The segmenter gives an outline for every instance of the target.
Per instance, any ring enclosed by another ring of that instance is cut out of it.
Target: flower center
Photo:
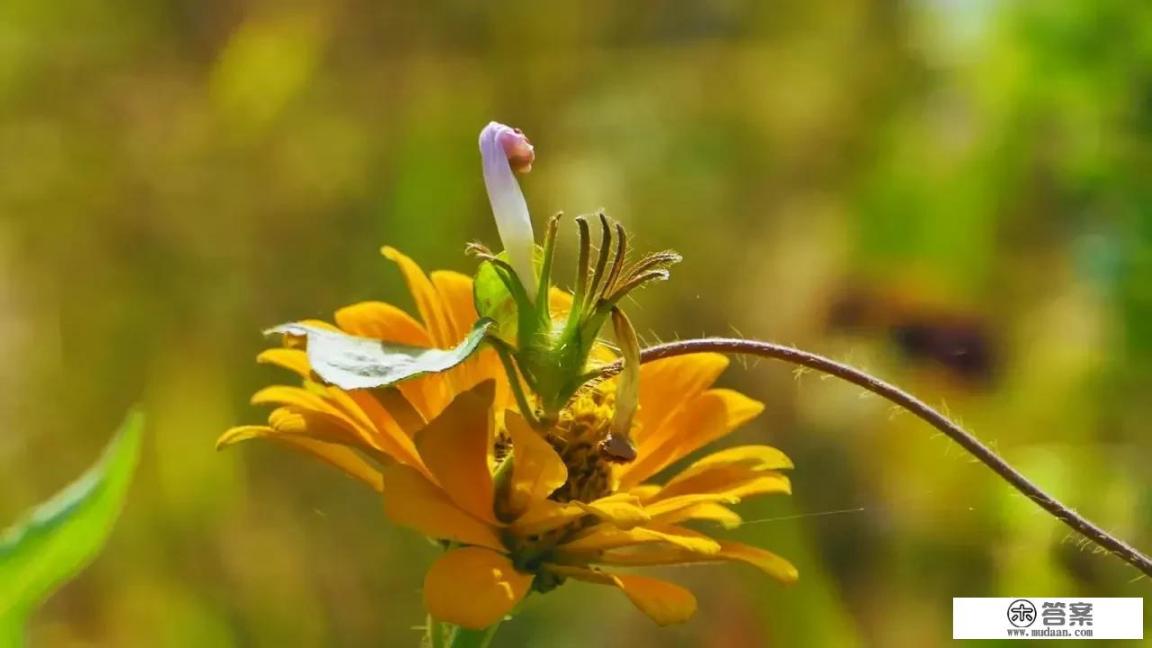
[[[611,457],[605,456],[600,444],[608,437],[611,430],[615,404],[615,381],[606,381],[585,389],[578,393],[561,413],[559,421],[545,436],[568,468],[568,481],[550,496],[554,501],[565,502],[574,500],[590,502],[612,493],[616,486],[613,477]]]

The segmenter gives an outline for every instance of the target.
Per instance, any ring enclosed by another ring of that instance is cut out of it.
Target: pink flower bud
[[[512,170],[518,173],[526,173],[530,171],[535,158],[534,148],[521,130],[517,128],[509,129],[505,127],[498,133],[497,138],[507,157]]]
[[[535,296],[537,281],[533,260],[535,242],[528,208],[512,169],[524,173],[529,171],[534,160],[534,150],[527,138],[520,130],[495,122],[490,122],[482,131],[479,139],[485,184],[500,236],[508,255],[508,261],[516,272],[530,299]]]

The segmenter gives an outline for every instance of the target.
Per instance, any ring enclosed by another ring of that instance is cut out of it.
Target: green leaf
[[[425,374],[444,372],[464,362],[476,351],[493,324],[491,320],[483,318],[478,320],[463,341],[452,349],[430,349],[383,342],[377,339],[361,337],[299,323],[289,323],[270,329],[266,334],[276,333],[306,337],[308,358],[312,369],[323,381],[344,389],[362,389],[382,387]]]
[[[474,304],[479,315],[494,321],[493,333],[502,340],[514,346],[517,340],[519,308],[515,299],[493,264],[488,261],[480,264],[474,279],[473,288]]]
[[[61,585],[82,570],[98,553],[106,541],[119,514],[138,460],[144,416],[138,411],[132,411],[98,461],[78,479],[52,498],[31,511],[21,520],[0,535],[0,631],[8,630],[18,636],[25,617]]]

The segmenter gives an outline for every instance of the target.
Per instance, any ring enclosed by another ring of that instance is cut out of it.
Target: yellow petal
[[[571,503],[562,503],[544,499],[530,501],[528,508],[508,527],[509,531],[517,536],[523,537],[542,534],[561,527],[586,515],[585,510]]]
[[[300,336],[288,334],[282,334],[281,339],[282,345],[287,348],[300,349],[306,347],[306,336]],[[297,322],[302,325],[336,332],[341,330],[337,327],[322,320],[308,319]]]
[[[274,436],[295,436],[314,439],[325,442],[356,447],[370,454],[377,459],[385,459],[386,455],[376,448],[366,443],[347,425],[336,418],[323,413],[291,406],[274,409],[269,415],[268,424],[274,431]]]
[[[659,523],[676,524],[691,520],[701,520],[717,522],[725,528],[730,529],[740,526],[742,520],[740,516],[724,505],[714,502],[702,502],[662,514],[652,515],[652,521]]]
[[[769,551],[756,547],[732,541],[720,541],[721,547],[718,557],[729,560],[742,562],[752,565],[776,579],[787,584],[797,582],[799,575],[797,569],[787,560]]]
[[[383,488],[380,470],[354,451],[346,447],[318,441],[303,437],[283,435],[274,437],[275,441],[312,455],[337,468],[354,478],[366,484],[379,493]]]
[[[369,452],[389,454],[382,445],[374,428],[361,411],[348,401],[346,394],[337,388],[318,386],[320,393],[297,387],[271,386],[257,392],[251,399],[252,404],[280,404],[291,408],[274,411],[269,420],[271,425],[288,433],[309,435],[325,440],[352,444]]]
[[[299,321],[299,324],[306,326],[306,327],[317,328],[335,332],[340,332],[340,328],[326,321],[314,319],[305,319]]]
[[[654,543],[665,543],[687,549],[692,552],[706,555],[719,551],[720,547],[717,541],[703,534],[680,527],[669,525],[638,527],[627,529],[622,529],[604,522],[581,533],[573,540],[560,545],[557,549],[559,554],[579,554],[602,551],[627,546]]]
[[[410,446],[411,440],[406,435],[400,434],[403,439],[397,439],[393,436],[384,434],[385,431],[376,425],[374,420],[358,404],[348,391],[334,386],[324,386],[321,393],[330,404],[342,413],[355,424],[356,428],[369,440],[372,445],[385,449],[390,455],[394,452],[401,452],[404,456],[396,459],[407,461],[415,450]],[[392,431],[399,433],[398,429]]]
[[[712,353],[699,353],[663,359],[644,364],[641,370],[639,426],[635,433],[635,441],[640,444],[647,434],[659,428],[661,424],[683,404],[690,402],[706,389],[710,387],[730,363],[724,355]]]
[[[447,319],[450,325],[451,335],[457,340],[463,339],[470,331],[473,325],[479,318],[475,308],[473,297],[473,283],[471,278],[466,275],[457,272],[440,270],[431,272],[430,277],[431,281],[439,296]]]
[[[421,458],[441,487],[457,505],[479,519],[495,523],[493,482],[489,462],[493,422],[491,408],[494,392],[493,382],[487,381],[470,390],[462,393],[435,419],[431,421],[418,437],[417,444]]]
[[[695,614],[697,607],[697,601],[691,591],[673,583],[649,577],[636,575],[615,575],[615,584],[625,593],[632,603],[660,626],[685,622]]]
[[[545,499],[554,491],[566,482],[568,475],[566,466],[551,445],[529,426],[522,416],[513,412],[507,412],[505,418],[505,425],[513,444],[513,454],[512,475],[509,502],[512,514],[518,515],[527,509],[532,501]]]
[[[647,566],[682,565],[723,562],[741,562],[754,566],[782,583],[790,584],[798,580],[798,573],[794,566],[783,558],[769,551],[740,543],[728,541],[719,541],[720,550],[703,555],[681,547],[665,545],[632,546],[605,551],[593,559],[595,563],[608,565],[636,567]]]
[[[625,494],[614,494],[589,503],[575,501],[571,502],[583,510],[618,528],[628,529],[650,521],[650,516],[635,497]]]
[[[423,594],[426,608],[433,618],[471,629],[483,629],[503,619],[527,593],[534,576],[517,571],[505,556],[486,549],[474,547],[453,549],[442,555],[431,567],[425,577]]]
[[[541,534],[562,527],[583,517],[590,515],[600,519],[603,523],[618,528],[630,528],[649,521],[649,517],[636,500],[625,494],[614,494],[590,503],[576,501],[561,503],[545,499],[532,501],[526,511],[510,525],[509,530],[520,537]]]
[[[221,450],[224,448],[246,440],[268,437],[275,433],[273,429],[268,426],[248,425],[232,427],[224,432],[216,441],[216,450]]]
[[[612,585],[622,590],[632,603],[660,626],[685,622],[693,616],[697,608],[697,602],[693,594],[685,588],[670,582],[644,576],[613,574],[583,568],[553,565],[545,565],[548,570],[559,575],[597,584]]]
[[[268,426],[240,426],[229,429],[217,439],[216,450],[250,439],[265,438],[284,444],[312,455],[341,470],[352,477],[358,479],[377,491],[381,491],[381,479],[379,469],[352,450],[344,446],[325,442],[293,434],[286,434]]]
[[[441,302],[441,299],[435,288],[423,271],[414,261],[394,248],[387,246],[381,250],[385,257],[397,264],[404,277],[432,341],[432,346],[440,348],[450,348],[460,340],[453,337],[450,322]]]
[[[648,504],[645,508],[649,515],[656,518],[672,514],[689,507],[705,503],[716,503],[733,504],[738,502],[739,498],[723,493],[694,493],[692,494],[680,495],[661,500]]]
[[[693,463],[678,475],[673,481],[686,478],[705,470],[719,466],[741,465],[756,470],[777,470],[793,468],[793,463],[783,452],[776,448],[762,445],[748,445],[729,448],[711,454]]]
[[[378,402],[396,421],[407,436],[412,437],[426,425],[426,420],[416,406],[404,396],[400,389],[396,387],[383,387],[369,390],[358,390],[352,394],[358,402],[369,397]]]
[[[573,295],[568,292],[554,286],[549,290],[549,308],[550,314],[554,320],[564,320],[571,311],[573,300]]]
[[[401,426],[389,411],[385,409],[369,390],[357,390],[343,393],[350,402],[350,406],[354,407],[366,417],[370,426],[376,432],[375,436],[383,450],[399,462],[414,466],[422,466],[423,464],[410,435]]]
[[[706,444],[722,437],[760,413],[763,409],[763,404],[733,390],[715,389],[703,392],[665,420],[658,429],[650,431],[639,444],[637,460],[623,468],[621,472],[621,488],[628,488],[640,483],[667,466]]]
[[[643,484],[629,488],[626,492],[636,497],[643,502],[658,494],[663,487],[658,484]]]
[[[307,380],[310,376],[311,371],[306,352],[300,349],[280,348],[272,348],[261,352],[257,357],[257,362],[263,364],[272,364],[292,371]]]
[[[431,538],[451,540],[465,544],[482,546],[501,551],[505,550],[494,527],[474,517],[459,507],[435,484],[430,481],[414,468],[398,464],[392,464],[381,469],[385,513],[397,523],[414,529]]]
[[[431,338],[426,330],[414,319],[400,308],[390,304],[374,301],[368,301],[355,304],[342,308],[335,313],[335,319],[340,328],[349,334],[419,347],[433,347]]]
[[[275,385],[261,389],[251,397],[250,402],[254,405],[270,404],[295,406],[304,409],[325,413],[335,417],[345,419],[338,410],[316,393],[297,387]],[[354,425],[352,421],[346,419],[346,423],[350,426]]]
[[[446,320],[448,332],[454,343],[466,337],[479,317],[475,309],[473,297],[472,279],[466,275],[457,272],[440,270],[432,272],[429,277],[439,297]],[[477,358],[473,357],[449,371],[453,391],[459,391],[470,388],[485,379],[493,376],[480,374],[481,364]]]
[[[649,502],[650,506],[658,501],[690,495],[712,494],[722,496],[714,500],[734,503],[745,497],[756,495],[774,493],[791,493],[791,485],[787,477],[775,471],[758,471],[742,466],[717,466],[686,479],[676,481],[665,488]]]

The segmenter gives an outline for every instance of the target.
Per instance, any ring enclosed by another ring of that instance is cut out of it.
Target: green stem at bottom
[[[500,624],[499,621],[484,629],[474,630],[461,627],[457,627],[453,633],[448,643],[448,648],[487,648],[490,644]]]

